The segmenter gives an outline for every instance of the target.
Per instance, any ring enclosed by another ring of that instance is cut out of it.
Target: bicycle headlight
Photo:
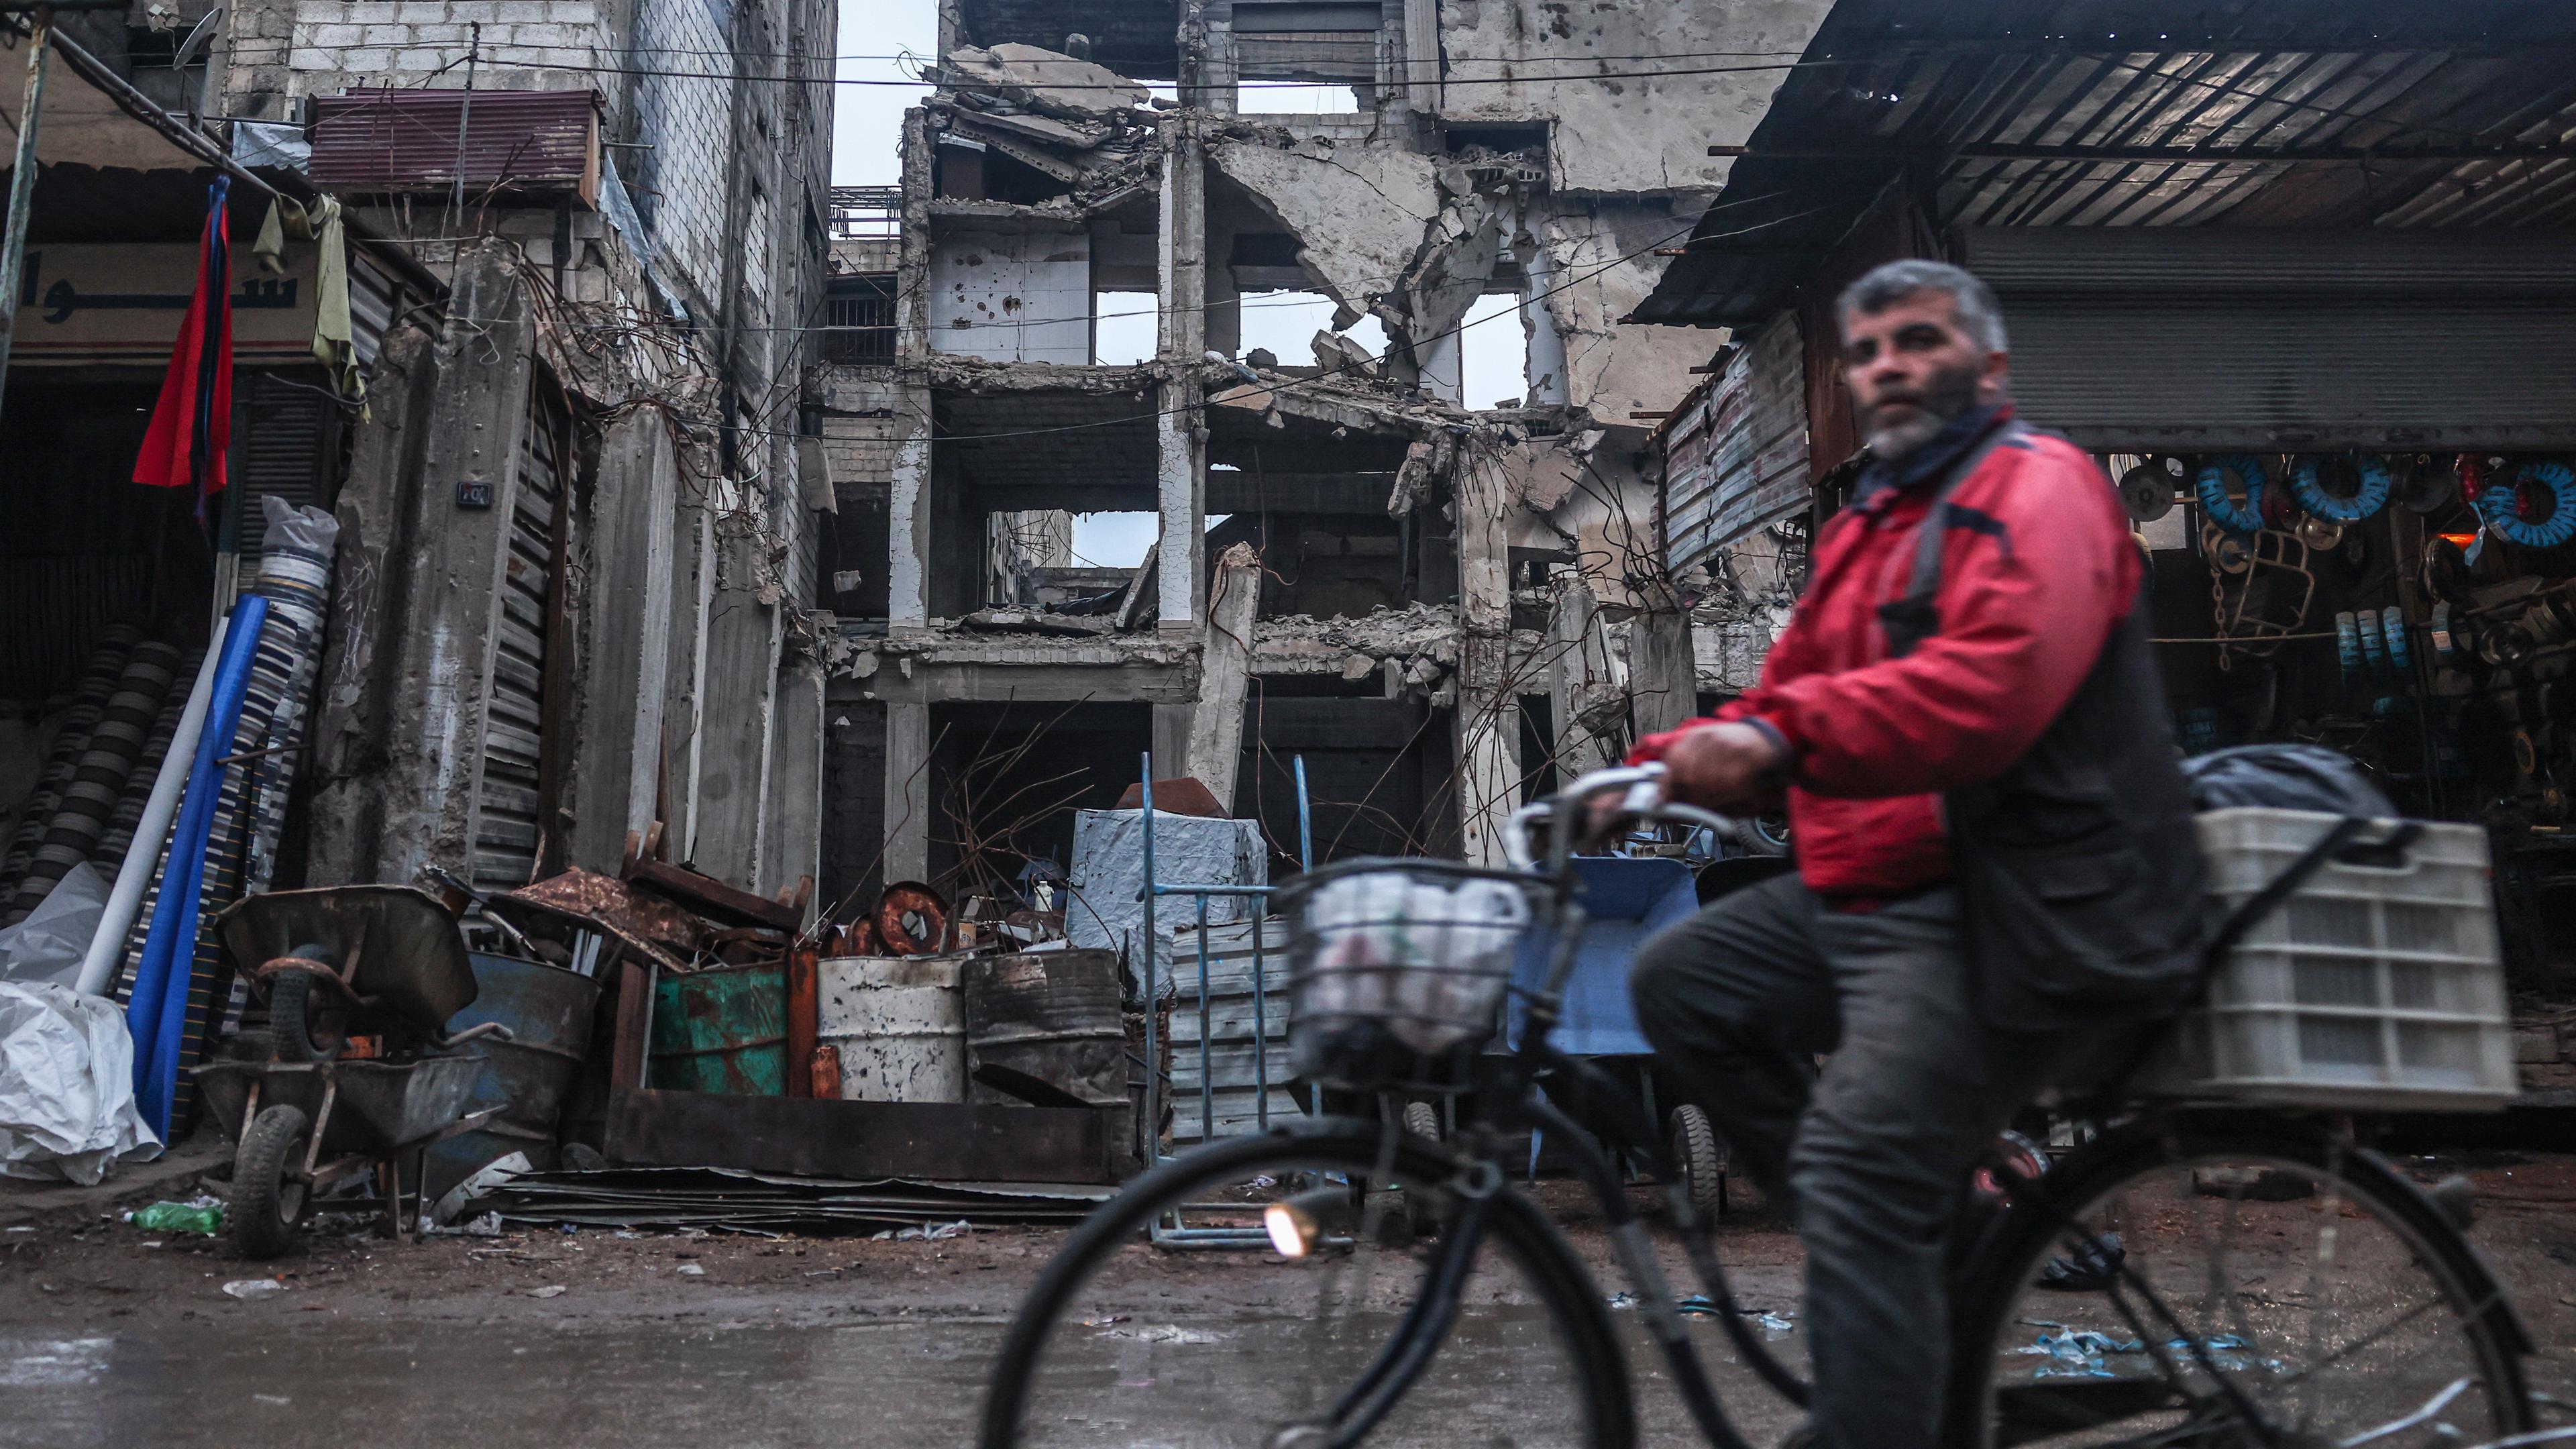
[[[1349,1188],[1327,1183],[1269,1204],[1264,1211],[1264,1227],[1276,1251],[1292,1260],[1308,1256],[1325,1236],[1327,1229],[1347,1217]]]

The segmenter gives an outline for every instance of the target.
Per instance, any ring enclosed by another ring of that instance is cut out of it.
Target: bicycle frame
[[[1481,1057],[1473,1086],[1481,1104],[1478,1136],[1535,1128],[1556,1142],[1605,1215],[1612,1247],[1687,1406],[1706,1440],[1720,1449],[1751,1449],[1729,1420],[1646,1232],[1612,1160],[1566,1110],[1549,1099],[1548,1085],[1561,1081],[1581,1100],[1603,1106],[1618,1148],[1640,1158],[1666,1186],[1668,1202],[1694,1268],[1734,1347],[1770,1387],[1803,1408],[1809,1390],[1745,1324],[1705,1228],[1647,1111],[1634,1095],[1588,1061],[1561,1053],[1551,1044],[1584,922],[1571,867],[1580,811],[1594,798],[1614,790],[1628,792],[1621,812],[1647,819],[1724,828],[1727,822],[1702,810],[1660,801],[1661,766],[1613,768],[1584,776],[1558,795],[1516,811],[1505,837],[1507,851],[1520,869],[1533,869],[1526,835],[1542,821],[1552,827],[1545,858],[1555,897],[1555,948],[1541,988],[1529,994],[1521,1046]],[[1414,1311],[1336,1413],[1336,1443],[1356,1443],[1403,1393],[1453,1320],[1482,1216],[1480,1198],[1463,1194],[1460,1206],[1442,1250]],[[1495,1151],[1461,1151],[1461,1165],[1499,1162]]]

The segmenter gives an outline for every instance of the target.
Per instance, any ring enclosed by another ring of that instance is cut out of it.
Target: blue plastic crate
[[[1637,1026],[1628,986],[1630,964],[1646,937],[1697,912],[1698,906],[1691,870],[1682,860],[1666,858],[1579,857],[1573,862],[1578,881],[1577,899],[1588,917],[1565,992],[1563,1020],[1551,1038],[1558,1049],[1576,1057],[1649,1055],[1651,1049]],[[1543,983],[1555,943],[1554,930],[1541,926],[1524,937],[1513,969],[1506,1023],[1508,1042],[1516,1049],[1521,1043],[1528,993]]]

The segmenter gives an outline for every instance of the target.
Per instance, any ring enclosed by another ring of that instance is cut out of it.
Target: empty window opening
[[[1071,559],[1074,567],[1131,569],[1139,566],[1159,539],[1160,515],[1149,511],[1105,511],[1072,515]],[[1204,526],[1210,533],[1228,521],[1229,515],[1207,515]]]
[[[1356,359],[1338,352],[1328,357],[1319,352],[1314,341],[1316,332],[1330,332],[1337,306],[1329,296],[1313,291],[1244,292],[1234,300],[1239,319],[1237,356],[1248,356],[1255,349],[1267,350],[1284,367],[1316,367],[1349,370],[1356,366]],[[1383,327],[1374,316],[1364,316],[1338,334],[1374,360],[1384,357],[1388,343]]]
[[[1320,84],[1303,82],[1246,80],[1238,84],[1237,108],[1240,113],[1274,115],[1358,114],[1361,109],[1358,87],[1348,84]]]
[[[891,363],[896,352],[895,277],[889,274],[836,278],[828,284],[825,308],[823,354],[826,361],[838,364]]]
[[[943,138],[935,149],[934,194],[941,199],[997,201],[1024,205],[1040,203],[1069,194],[1070,183],[965,137],[951,136]]]
[[[1471,409],[1523,406],[1530,391],[1529,346],[1521,315],[1523,304],[1517,295],[1489,294],[1474,302],[1460,325],[1459,347],[1463,368],[1461,402]]]
[[[1159,536],[1159,516],[1151,511],[1082,513],[1074,516],[1072,526],[1071,557],[1075,566],[1103,568],[1134,568],[1140,564]]]
[[[1152,360],[1158,349],[1158,298],[1154,292],[1099,291],[1094,293],[1092,362],[1101,365],[1134,365]]]

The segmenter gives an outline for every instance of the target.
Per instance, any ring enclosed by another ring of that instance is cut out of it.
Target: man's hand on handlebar
[[[1503,848],[1512,865],[1521,870],[1533,870],[1540,863],[1533,851],[1535,831],[1548,827],[1548,869],[1562,869],[1569,853],[1599,850],[1627,822],[1653,822],[1719,830],[1729,829],[1730,820],[1671,790],[1671,767],[1664,762],[1609,767],[1584,774],[1566,785],[1559,793],[1529,803],[1516,810],[1503,833]],[[1756,788],[1757,796],[1776,792],[1776,781]]]
[[[1724,814],[1746,815],[1777,807],[1784,793],[1785,752],[1773,735],[1750,724],[1730,722],[1687,731],[1666,750],[1663,759],[1668,771],[1667,790],[1673,798]]]

